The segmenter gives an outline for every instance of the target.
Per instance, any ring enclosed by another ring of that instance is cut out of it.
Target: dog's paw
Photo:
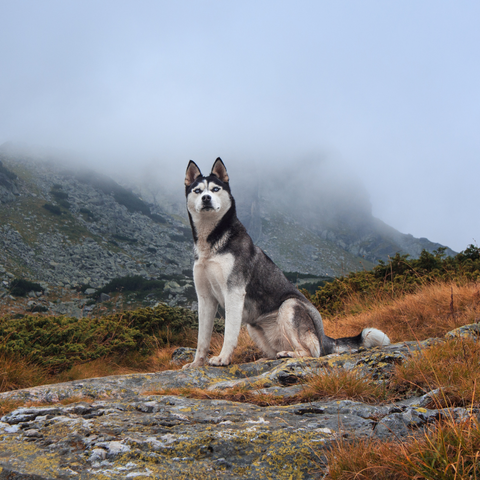
[[[281,351],[276,354],[276,358],[278,359],[285,358],[295,358],[298,356],[294,353],[296,352],[288,351]]]
[[[208,363],[212,366],[226,366],[230,364],[231,359],[230,357],[226,358],[224,358],[220,356],[215,356],[211,358],[210,358]]]
[[[195,362],[185,364],[182,368],[183,369],[188,369],[197,367],[201,367],[204,366],[204,361],[202,360],[200,361],[193,361]]]

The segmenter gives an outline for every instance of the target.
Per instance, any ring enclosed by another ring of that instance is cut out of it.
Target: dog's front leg
[[[195,358],[193,362],[183,366],[183,368],[188,368],[202,366],[204,365],[207,357],[213,330],[214,319],[218,306],[217,300],[212,295],[204,295],[206,296],[199,295],[198,299],[199,301],[199,307],[198,311],[199,315],[199,326],[197,348]]]
[[[230,364],[234,349],[237,345],[239,335],[242,322],[242,318],[244,306],[245,291],[236,290],[231,292],[226,296],[225,309],[225,330],[223,346],[219,356],[214,356],[209,360],[209,364],[215,366],[224,366]]]

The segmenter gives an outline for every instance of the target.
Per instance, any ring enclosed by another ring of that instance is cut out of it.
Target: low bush
[[[86,208],[83,207],[79,209],[79,212],[85,216],[86,216],[88,220],[95,220],[95,216],[92,211]]]
[[[61,372],[77,364],[108,356],[113,358],[120,359],[130,354],[147,356],[160,346],[167,346],[171,344],[183,345],[192,343],[191,329],[198,328],[198,321],[195,313],[188,309],[167,306],[162,304],[155,308],[147,308],[110,315],[99,318],[78,318],[28,315],[18,319],[7,317],[0,318],[0,355],[21,358],[45,368],[49,374]]]
[[[170,234],[169,236],[172,241],[179,242],[191,242],[191,238],[188,238],[182,235]]]
[[[60,206],[66,210],[69,210],[71,207],[71,203],[66,200],[59,200],[58,202]]]
[[[98,297],[102,292],[107,294],[117,292],[129,293],[130,292],[136,292],[142,294],[159,290],[163,290],[166,281],[158,280],[148,280],[139,275],[134,276],[126,276],[113,279],[95,293],[95,297]]]
[[[61,190],[56,190],[52,189],[51,192],[52,195],[58,200],[64,200],[68,199],[68,193],[65,192]]]
[[[162,216],[158,214],[150,213],[152,214],[148,215],[151,219],[158,223],[163,224],[167,223],[166,219]]]
[[[43,205],[43,208],[55,215],[60,215],[62,214],[62,210],[58,206],[51,204],[46,203],[46,204]]]
[[[41,291],[44,292],[44,288],[39,284],[28,280],[15,278],[10,284],[9,290],[11,295],[19,297],[25,297],[30,291],[39,292]]]

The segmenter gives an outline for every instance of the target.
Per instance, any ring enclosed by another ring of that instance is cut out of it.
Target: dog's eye
[[[194,189],[194,193],[199,194],[203,191],[199,188],[195,188],[197,189]]]
[[[219,187],[215,187],[211,189],[212,192],[216,192],[220,191],[220,188]]]

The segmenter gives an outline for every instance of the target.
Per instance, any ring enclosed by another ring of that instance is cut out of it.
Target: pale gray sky
[[[182,188],[182,178],[189,158],[209,167],[218,155],[236,171],[256,165],[294,162],[304,158],[327,158],[338,165],[339,174],[357,175],[369,191],[374,215],[403,232],[445,244],[458,251],[480,238],[478,187],[480,173],[480,3],[473,1],[281,1],[242,1],[0,0],[0,141],[20,141],[66,149],[107,170],[144,171],[158,176],[168,163],[169,177]]]

